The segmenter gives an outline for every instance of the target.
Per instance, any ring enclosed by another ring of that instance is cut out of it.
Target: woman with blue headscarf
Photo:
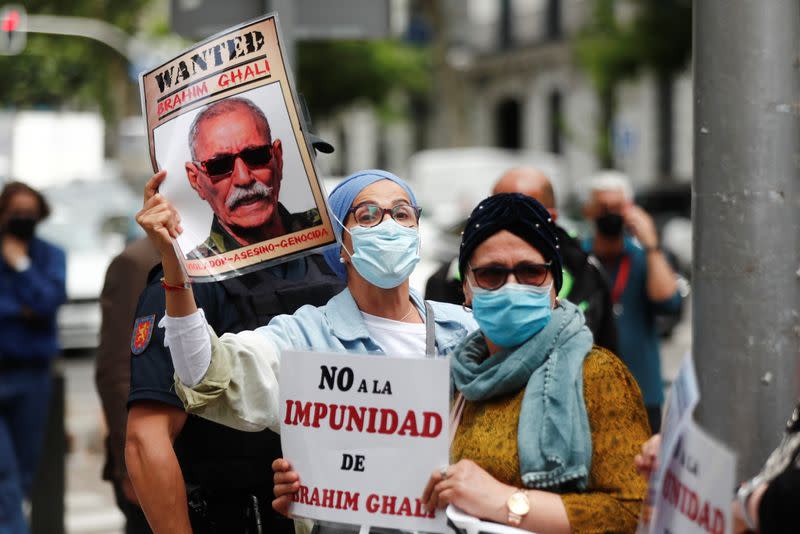
[[[347,288],[320,307],[305,305],[291,315],[276,316],[269,324],[255,330],[217,336],[209,329],[201,310],[197,310],[190,284],[181,283],[183,275],[171,242],[180,232],[179,217],[173,206],[156,192],[161,175],[156,175],[145,190],[145,206],[136,218],[161,252],[167,286],[184,289],[166,291],[165,343],[169,346],[177,376],[176,391],[190,412],[240,430],[279,430],[278,381],[280,352],[287,349],[420,356],[446,355],[477,325],[467,311],[456,305],[424,301],[409,286],[408,278],[419,260],[418,207],[412,190],[403,180],[385,170],[365,170],[349,176],[330,193],[329,202],[335,221],[334,228],[343,246],[326,250],[325,259],[334,271],[347,282]],[[229,387],[232,376],[242,380],[238,387]]]

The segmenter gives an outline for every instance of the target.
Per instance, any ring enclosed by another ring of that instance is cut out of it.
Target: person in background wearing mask
[[[653,219],[632,201],[632,188],[627,177],[618,171],[603,171],[592,177],[589,184],[590,197],[584,208],[584,215],[595,224],[595,235],[584,242],[584,249],[599,258],[608,273],[618,333],[619,354],[630,369],[642,391],[652,431],[658,432],[661,422],[661,410],[664,399],[658,334],[656,330],[655,317],[657,313],[679,313],[681,304],[676,275],[659,246],[659,239]]]
[[[197,308],[191,286],[186,283],[171,240],[181,232],[179,218],[174,206],[156,192],[164,175],[158,174],[146,185],[144,206],[136,218],[161,253],[166,286],[174,289],[166,292],[166,315],[163,320],[165,343],[169,346],[177,377],[175,390],[189,412],[236,429],[252,431],[267,428],[279,433],[278,377],[281,350],[310,350],[358,353],[433,356],[449,354],[466,335],[477,327],[471,314],[458,305],[424,301],[409,286],[409,276],[420,259],[418,229],[420,209],[409,185],[393,174],[380,170],[364,170],[349,176],[330,193],[329,204],[335,221],[334,230],[342,239],[342,248],[326,248],[325,261],[348,286],[322,306],[304,306],[292,314],[275,316],[266,326],[220,336],[210,333],[204,310]],[[335,526],[325,532],[347,532],[347,527]]]
[[[20,182],[11,182],[5,186],[0,194],[0,320],[0,532],[17,534],[29,532],[21,504],[30,491],[43,441],[50,399],[51,381],[50,368],[52,360],[59,354],[56,318],[57,309],[66,300],[65,279],[65,253],[60,249],[34,236],[36,225],[49,215],[50,209],[44,198],[39,192]]]

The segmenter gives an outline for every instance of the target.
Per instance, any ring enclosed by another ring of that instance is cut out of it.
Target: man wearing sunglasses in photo
[[[269,123],[262,110],[247,98],[235,97],[213,103],[197,115],[190,128],[189,139],[192,161],[186,162],[185,167],[189,182],[198,195],[209,204],[214,213],[209,237],[186,256],[192,258],[207,257],[321,224],[320,212],[315,208],[301,213],[291,213],[278,201],[283,171],[283,152],[281,139],[272,139]]]

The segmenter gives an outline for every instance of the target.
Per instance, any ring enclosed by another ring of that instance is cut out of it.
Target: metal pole
[[[701,402],[696,415],[702,426],[735,449],[739,456],[739,479],[754,474],[777,443],[798,391],[800,328],[800,98],[800,4],[795,0],[694,0],[694,6],[695,160],[693,200],[694,242],[693,350],[699,377]]]

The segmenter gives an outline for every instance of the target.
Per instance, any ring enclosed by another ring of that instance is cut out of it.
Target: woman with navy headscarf
[[[335,272],[347,282],[347,288],[320,307],[305,305],[291,315],[276,316],[269,324],[255,330],[217,336],[211,333],[201,310],[197,310],[190,284],[186,284],[171,242],[180,232],[179,217],[173,206],[156,192],[162,176],[154,175],[145,190],[145,205],[136,218],[162,254],[166,286],[186,288],[166,291],[165,343],[169,346],[177,376],[176,391],[188,411],[239,430],[279,430],[278,383],[279,359],[281,350],[306,350],[422,356],[447,355],[469,332],[478,328],[471,315],[461,306],[425,301],[410,288],[408,279],[419,259],[419,211],[413,191],[403,180],[384,170],[365,170],[349,176],[330,193],[329,202],[335,221],[334,229],[341,238],[342,246],[325,251],[325,259]],[[232,377],[243,380],[235,387],[229,387]]]

